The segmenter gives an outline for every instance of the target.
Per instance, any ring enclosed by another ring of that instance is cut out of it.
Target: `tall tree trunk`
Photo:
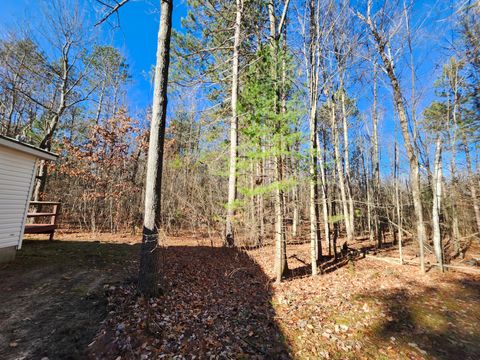
[[[324,231],[325,241],[329,248],[329,255],[331,255],[330,251],[331,249],[331,244],[329,223],[328,212],[328,192],[326,176],[325,171],[325,162],[324,157],[326,153],[326,149],[324,148],[322,153],[319,139],[317,131],[317,140],[316,138],[317,145],[319,165],[321,184],[321,194],[322,208],[322,212],[324,227]],[[325,132],[323,129],[323,135]]]
[[[426,241],[426,231],[423,216],[423,208],[421,200],[421,186],[418,160],[415,146],[410,137],[409,126],[404,99],[398,79],[396,75],[393,63],[387,54],[387,42],[377,30],[374,25],[369,15],[366,21],[374,38],[377,48],[379,54],[382,59],[384,66],[392,87],[395,107],[399,116],[400,125],[410,167],[410,181],[416,219],[420,258],[421,271],[425,273],[424,252],[424,245]]]
[[[351,234],[347,234],[349,241],[353,240],[355,235],[354,216],[354,204],[352,194],[350,172],[349,149],[349,142],[348,125],[345,100],[345,92],[343,78],[341,81],[341,92],[340,96],[342,112],[343,138],[344,161],[345,175],[345,185],[348,202],[349,211],[350,233]]]
[[[235,202],[237,193],[236,180],[237,149],[238,135],[238,111],[237,107],[239,87],[238,83],[239,75],[239,53],[241,30],[241,26],[243,6],[243,0],[236,0],[236,17],[234,29],[234,42],[232,60],[232,73],[231,96],[231,112],[232,110],[230,125],[230,150],[229,171],[228,196],[225,241],[225,245],[231,247],[235,245],[233,224],[235,213]]]
[[[105,84],[102,84],[100,95],[100,97],[98,103],[95,119],[95,122],[98,126],[99,123],[102,110],[104,97],[105,93]],[[114,113],[113,115],[115,115]]]
[[[375,237],[377,241],[377,246],[380,247],[382,246],[382,237],[380,232],[379,219],[379,215],[377,205],[379,202],[380,180],[379,159],[379,150],[378,127],[377,97],[377,65],[375,62],[373,72],[374,76],[373,83],[373,100],[372,123],[372,140],[373,144],[372,145],[373,151],[372,156],[373,178],[373,200],[374,204],[373,209],[373,222],[375,233]]]
[[[443,252],[441,236],[440,221],[441,200],[442,192],[442,144],[441,135],[438,135],[436,142],[435,155],[434,167],[433,182],[433,200],[432,215],[433,237],[434,250],[436,258],[442,272],[444,271],[443,266]]]
[[[46,160],[41,160],[38,165],[39,167],[37,173],[38,174],[33,193],[33,197],[34,201],[41,201],[46,189],[46,185],[48,177],[48,164]],[[46,134],[43,139],[39,147],[48,151],[50,151],[52,146],[53,139],[60,117],[64,110],[64,105],[65,103],[64,96],[61,96],[61,103],[63,106],[59,107],[60,112],[56,112],[52,117],[49,123]]]
[[[260,245],[259,244],[259,238],[257,222],[256,196],[252,195],[254,196],[250,196],[250,220],[251,238],[256,246]],[[255,189],[256,172],[255,171],[255,164],[252,162],[250,165],[250,191],[253,193]]]
[[[363,172],[365,173],[365,177],[367,204],[367,227],[369,236],[369,240],[372,241],[374,240],[373,231],[374,223],[373,225],[372,202],[372,191],[369,177],[366,170]],[[363,163],[365,163],[365,161],[362,155]]]
[[[62,69],[60,88],[60,97],[58,105],[56,109],[52,111],[52,115],[43,138],[39,146],[42,149],[49,151],[51,150],[52,144],[57,127],[61,117],[63,114],[67,106],[67,101],[68,83],[70,76],[71,67],[69,63],[69,55],[72,44],[70,41],[66,41],[62,48],[61,70]],[[48,168],[46,162],[42,160],[39,165],[40,167],[38,171],[39,175],[36,182],[33,196],[35,201],[40,201],[45,190],[48,174]]]
[[[331,125],[334,143],[334,152],[335,160],[334,160],[338,177],[338,183],[340,191],[343,214],[346,229],[347,237],[347,241],[351,243],[353,240],[350,221],[350,217],[349,208],[346,191],[345,185],[345,181],[342,164],[342,157],[340,151],[338,128],[337,124],[336,113],[335,99],[330,100],[331,110]]]
[[[452,114],[453,120],[453,132],[450,143],[451,157],[450,165],[451,175],[451,185],[452,189],[449,193],[450,206],[452,214],[452,235],[455,251],[455,255],[461,254],[460,237],[457,206],[458,196],[458,187],[456,165],[456,153],[457,133],[456,133],[458,124],[457,121],[457,109],[458,101],[456,81],[457,79],[455,76],[454,99],[453,110]],[[448,101],[447,116],[446,120],[449,124],[450,114],[450,101]]]
[[[399,186],[398,173],[399,169],[398,146],[395,140],[394,151],[394,171],[395,193],[395,201],[397,224],[397,234],[399,250],[399,255],[400,263],[403,264],[403,240],[402,217],[402,210],[400,202]]]
[[[472,199],[477,228],[477,231],[480,235],[480,204],[477,195],[476,183],[475,178],[472,167],[472,161],[471,157],[470,152],[464,131],[462,137],[463,146],[465,154],[467,168],[469,179],[470,194]]]
[[[281,188],[281,182],[283,179],[282,155],[275,155],[274,164],[274,177],[277,184],[275,188],[274,204],[275,212],[275,241],[276,245],[275,266],[276,281],[280,282],[288,269],[286,255],[286,245],[284,229],[284,206],[283,202],[284,198],[283,191]],[[278,44],[277,29],[274,1],[270,0],[268,4],[268,8],[270,31],[270,43],[272,58],[272,64],[271,73],[275,91],[274,108],[274,113],[279,115],[281,102],[280,89],[278,85]],[[283,149],[284,144],[280,136],[274,146],[278,149]],[[277,123],[276,128],[277,135],[280,135],[281,125]],[[279,29],[279,34],[281,33],[281,29]]]
[[[292,212],[292,238],[296,238],[298,234],[299,218],[299,188],[298,184],[295,184],[292,189],[292,205],[293,207]],[[299,177],[298,174],[297,161],[292,154],[291,160],[292,168],[293,175],[296,182],[297,182]],[[299,148],[297,140],[294,147],[296,153],[299,153]]]
[[[265,237],[265,228],[264,203],[264,199],[263,194],[259,194],[258,197],[258,207],[259,231],[259,242],[258,240],[259,245],[262,245]],[[264,182],[265,172],[264,168],[264,164],[265,162],[263,158],[259,163],[258,166],[258,173],[260,178],[260,182],[263,186]]]
[[[158,255],[159,235],[159,230],[161,219],[161,191],[163,160],[163,153],[167,106],[167,94],[170,52],[173,0],[161,0],[161,11],[156,59],[152,116],[150,132],[145,192],[145,210],[138,283],[140,291],[147,296],[157,296],[159,291],[159,259]]]
[[[318,234],[317,201],[318,197],[317,190],[317,127],[318,75],[318,45],[316,15],[316,7],[315,0],[309,0],[310,21],[309,48],[308,52],[309,80],[309,95],[310,101],[309,124],[309,198],[310,237],[311,267],[312,275],[315,276],[318,272],[317,258],[318,250]]]

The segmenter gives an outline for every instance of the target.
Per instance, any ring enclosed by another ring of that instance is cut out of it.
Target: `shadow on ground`
[[[0,359],[30,358],[69,359],[83,359],[87,357],[115,359],[119,353],[124,358],[137,358],[140,353],[145,354],[144,342],[149,342],[149,358],[162,354],[175,355],[220,356],[274,358],[288,358],[288,351],[275,321],[271,300],[272,295],[271,282],[256,263],[245,253],[232,249],[205,247],[176,246],[162,249],[161,258],[164,276],[164,295],[157,300],[161,306],[153,308],[143,300],[143,305],[148,307],[147,315],[128,311],[130,305],[138,307],[138,296],[115,298],[112,288],[123,289],[135,281],[139,249],[138,245],[117,244],[93,242],[37,241],[25,241],[15,261],[0,268]],[[149,317],[149,325],[142,328],[135,327],[136,315]],[[119,339],[131,329],[128,348],[120,348]],[[122,323],[122,330],[118,331],[118,323]],[[95,343],[86,351],[95,338]]]
[[[22,250],[18,252],[14,262],[0,266],[0,359],[38,359],[45,357],[52,359],[84,359],[84,350],[94,336],[106,314],[106,306],[104,285],[123,282],[132,276],[139,250],[138,246],[123,244],[109,244],[94,242],[34,241],[24,241]]]
[[[428,287],[414,294],[403,288],[388,292],[379,291],[362,295],[362,299],[380,307],[385,316],[372,327],[373,337],[376,342],[387,342],[396,348],[415,349],[424,354],[427,358],[444,359],[478,359],[480,355],[480,330],[477,326],[480,322],[480,283],[466,279],[452,281],[445,287]],[[412,283],[407,287],[414,288],[419,284]]]
[[[288,359],[289,355],[281,333],[275,321],[275,314],[272,304],[271,280],[266,276],[258,265],[244,252],[234,249],[199,246],[173,246],[161,250],[164,279],[163,295],[152,303],[131,295],[128,288],[118,289],[110,304],[110,315],[102,334],[96,339],[97,345],[92,346],[92,358],[109,358],[113,355],[130,358],[156,358],[160,355],[170,358],[180,355],[192,358],[206,359],[210,358],[241,359]],[[127,334],[142,334],[134,339]]]
[[[363,254],[359,252],[357,253],[349,253],[345,254],[340,252],[336,257],[329,255],[324,255],[318,262],[318,270],[320,274],[328,274],[347,266],[351,267],[353,269],[355,266],[355,262],[363,258]],[[289,270],[286,276],[286,280],[291,280],[310,276],[312,271],[311,263],[303,260],[295,254],[288,257],[288,259],[295,259],[303,265]]]

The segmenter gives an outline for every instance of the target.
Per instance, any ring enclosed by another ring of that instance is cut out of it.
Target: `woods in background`
[[[198,229],[224,238],[226,246],[259,246],[275,242],[277,281],[288,271],[286,242],[311,242],[311,271],[314,276],[324,256],[336,256],[343,243],[366,238],[379,247],[390,241],[400,248],[407,238],[417,242],[422,271],[424,267],[424,252],[432,247],[439,265],[465,253],[471,242],[480,239],[480,218],[478,158],[480,118],[480,5],[476,1],[458,3],[453,9],[445,2],[438,14],[417,4],[393,0],[353,3],[344,0],[274,1],[188,1],[183,29],[172,32],[170,71],[170,108],[164,138],[163,167],[161,223],[166,233]],[[166,109],[146,109],[141,115],[131,113],[127,99],[131,75],[127,60],[117,48],[103,43],[78,6],[59,0],[50,3],[42,31],[22,33],[14,30],[0,39],[0,133],[61,154],[61,160],[49,166],[41,164],[34,197],[64,202],[63,225],[85,230],[140,233],[144,208],[144,182],[147,172],[149,122]],[[429,53],[419,51],[425,34],[446,45]],[[441,17],[446,33],[437,35],[435,26],[420,19]]]

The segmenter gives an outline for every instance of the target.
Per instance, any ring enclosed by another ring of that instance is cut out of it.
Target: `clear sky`
[[[159,0],[131,0],[119,11],[120,28],[114,29],[107,23],[101,24],[101,41],[105,44],[112,44],[119,48],[126,57],[132,77],[132,83],[129,89],[127,102],[133,114],[141,114],[151,103],[153,89],[149,77],[149,73],[155,63],[156,46],[159,17]],[[434,98],[433,83],[441,68],[441,64],[447,52],[442,44],[448,37],[448,22],[444,19],[450,13],[447,8],[451,5],[447,0],[416,0],[414,4],[414,10],[412,16],[412,26],[421,25],[422,31],[416,34],[417,49],[414,53],[417,72],[417,95],[420,94],[423,102],[419,107],[419,111]],[[0,0],[0,35],[20,24],[29,24],[33,26],[42,20],[39,16],[39,6],[49,0]],[[379,84],[380,102],[384,117],[381,122],[381,134],[385,144],[392,144],[395,126],[393,118],[392,103],[389,84],[383,81]],[[358,89],[352,89],[352,96],[356,97],[360,108],[369,119],[370,113],[371,90],[369,84],[364,84]],[[186,14],[185,0],[174,0],[173,23],[174,29],[181,32],[181,20]],[[81,4],[90,23],[94,24],[100,15],[94,11],[100,7],[96,0],[76,0]],[[410,79],[408,67],[402,66],[398,69],[409,97]],[[389,167],[387,149],[385,149],[384,167]],[[116,17],[112,17],[112,22],[117,22]]]
[[[113,44],[120,49],[127,59],[132,77],[132,82],[128,95],[128,102],[134,112],[143,110],[150,104],[153,90],[147,74],[155,63],[156,48],[159,19],[159,0],[131,0],[119,11],[120,28],[115,29],[108,23],[101,24],[102,40],[107,43]],[[23,26],[27,19],[35,21],[42,21],[34,15],[39,14],[38,7],[46,0],[0,0],[0,30],[2,34],[18,26]],[[92,23],[100,16],[94,11],[99,9],[99,3],[94,0],[78,0],[84,6],[86,14]],[[175,1],[173,24],[174,28],[180,30],[182,17],[186,15],[186,8],[183,1]],[[117,21],[116,17],[112,17],[112,23]]]
[[[144,108],[150,104],[152,90],[148,74],[155,62],[156,45],[159,17],[159,0],[131,0],[119,11],[120,29],[115,29],[109,24],[105,23],[101,25],[102,41],[112,44],[121,49],[127,60],[133,80],[129,93],[129,103],[133,112]],[[0,31],[5,32],[17,26],[21,26],[25,23],[33,23],[40,20],[37,15],[39,6],[47,0],[0,0]],[[423,41],[422,51],[415,54],[419,73],[417,77],[421,78],[432,71],[432,67],[436,66],[435,61],[435,50],[431,51],[438,41],[437,32],[420,34],[421,41]],[[423,16],[439,7],[439,0],[423,0],[415,2],[414,16],[418,14]],[[173,20],[174,29],[181,31],[181,20],[186,14],[185,0],[176,0],[174,5]],[[101,8],[96,0],[77,0],[83,5],[92,25],[99,16],[94,10]],[[423,21],[418,19],[412,19],[413,23]],[[117,18],[113,17],[111,22],[116,22]],[[417,86],[424,86],[420,82]]]

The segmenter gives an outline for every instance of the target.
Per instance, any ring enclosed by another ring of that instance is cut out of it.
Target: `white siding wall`
[[[15,150],[0,146],[0,248],[11,246],[20,246],[23,234],[23,229],[29,202],[31,188],[34,178],[36,157],[31,155]]]

